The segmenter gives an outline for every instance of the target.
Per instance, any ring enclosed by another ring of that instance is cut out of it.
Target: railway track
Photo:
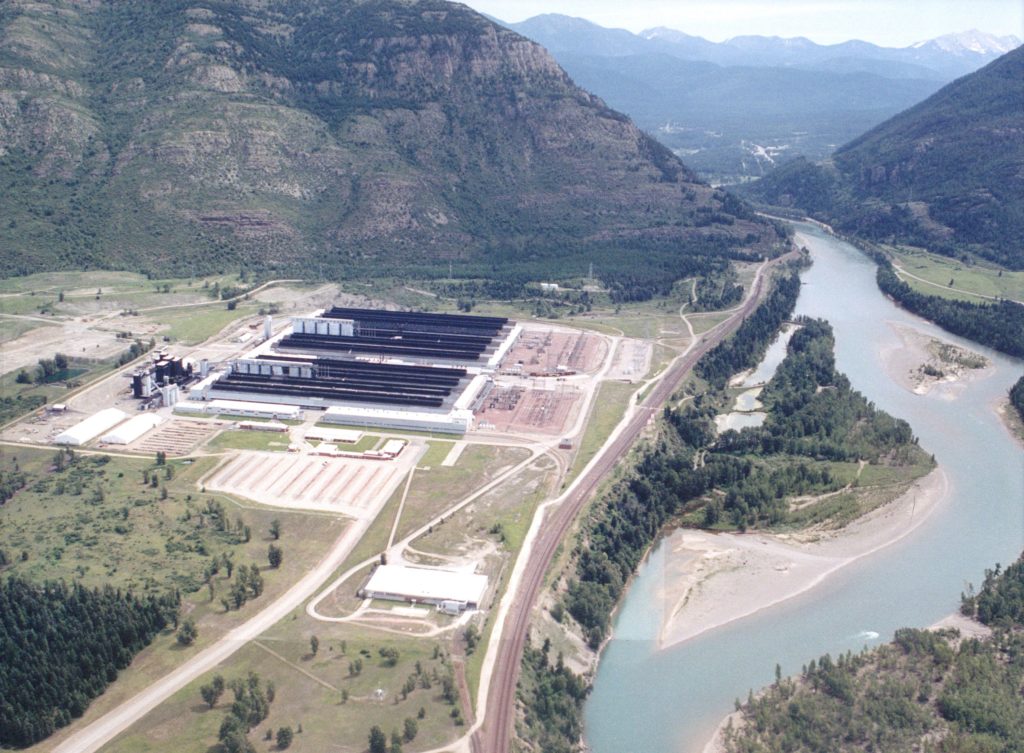
[[[673,363],[643,401],[622,431],[601,449],[594,464],[580,476],[576,484],[562,502],[548,515],[534,544],[527,554],[529,559],[518,584],[512,604],[504,621],[492,675],[493,680],[487,694],[482,725],[472,736],[470,746],[473,753],[507,753],[510,749],[515,708],[515,695],[523,651],[534,607],[550,562],[576,517],[604,478],[627,453],[651,418],[665,403],[700,358],[735,331],[763,298],[767,270],[794,256],[794,251],[764,264],[759,272],[750,295],[732,316],[703,337],[691,350]]]

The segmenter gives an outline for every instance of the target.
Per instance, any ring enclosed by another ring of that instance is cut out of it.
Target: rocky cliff
[[[425,272],[450,259],[474,268],[594,254],[637,260],[636,252],[658,256],[770,252],[779,238],[731,197],[698,182],[674,156],[601,101],[576,87],[543,48],[463,7],[438,0],[288,1],[9,0],[0,10],[0,185],[4,185],[5,211],[0,230],[3,275],[56,267],[111,266],[176,273],[242,264],[293,271]]]

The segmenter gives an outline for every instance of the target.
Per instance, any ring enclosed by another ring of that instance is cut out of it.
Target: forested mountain
[[[844,231],[875,239],[917,243],[950,255],[973,254],[1017,270],[1024,266],[1024,48],[1018,48],[973,74],[953,82],[923,102],[889,120],[840,148],[828,163],[793,162],[746,189],[748,195],[769,205],[798,207]]]
[[[685,158],[686,163],[713,182],[734,183],[766,174],[799,155],[815,160],[827,158],[836,148],[932,94],[944,84],[977,69],[1021,43],[1016,37],[1000,38],[974,31],[950,35],[904,48],[885,48],[857,40],[823,46],[804,38],[743,36],[716,43],[672,29],[657,28],[634,34],[622,29],[607,29],[583,19],[549,13],[507,26],[546,46],[578,84],[599,95],[613,107],[629,114],[639,125]]]
[[[557,265],[565,274],[584,273],[588,262],[610,276],[690,254],[771,253],[777,232],[723,193],[700,183],[671,153],[597,98],[578,88],[544,49],[462,6],[435,0],[359,0],[343,3],[315,0],[186,2],[15,0],[0,7],[0,180],[4,195],[0,275],[88,265],[183,273],[236,265],[301,274],[434,274],[454,260],[457,274],[493,277],[528,267],[538,276]]]

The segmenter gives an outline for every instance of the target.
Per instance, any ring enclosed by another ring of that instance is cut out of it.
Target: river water
[[[888,641],[900,626],[928,626],[957,609],[961,592],[969,582],[979,584],[987,567],[1015,560],[1024,548],[1024,454],[993,410],[1024,369],[1022,362],[960,339],[895,307],[876,289],[874,264],[851,246],[808,224],[795,224],[815,263],[802,274],[803,286],[795,313],[828,319],[835,330],[837,366],[859,390],[882,409],[909,421],[923,448],[933,453],[950,478],[952,500],[936,509],[928,520],[900,542],[841,570],[804,595],[665,650],[655,650],[662,606],[659,597],[666,550],[657,546],[641,568],[618,613],[613,638],[603,653],[592,693],[585,708],[586,741],[594,753],[698,753],[736,699],[773,681],[776,662],[786,674],[798,673],[804,663],[827,652],[834,655]],[[938,390],[918,396],[887,376],[880,351],[900,344],[891,324],[904,324],[986,355],[995,366],[985,377],[973,380],[956,400]]]

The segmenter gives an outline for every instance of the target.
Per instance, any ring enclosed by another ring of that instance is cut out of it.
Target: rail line
[[[516,691],[522,655],[534,607],[550,562],[573,522],[600,483],[631,448],[650,419],[664,404],[700,358],[737,329],[763,298],[765,273],[772,267],[795,256],[793,251],[764,264],[759,271],[749,296],[731,317],[714,328],[687,352],[676,359],[614,439],[600,450],[595,460],[580,476],[561,501],[545,519],[534,544],[526,554],[528,559],[505,618],[501,622],[490,686],[486,690],[482,723],[471,737],[470,746],[473,753],[505,753],[510,750]]]

